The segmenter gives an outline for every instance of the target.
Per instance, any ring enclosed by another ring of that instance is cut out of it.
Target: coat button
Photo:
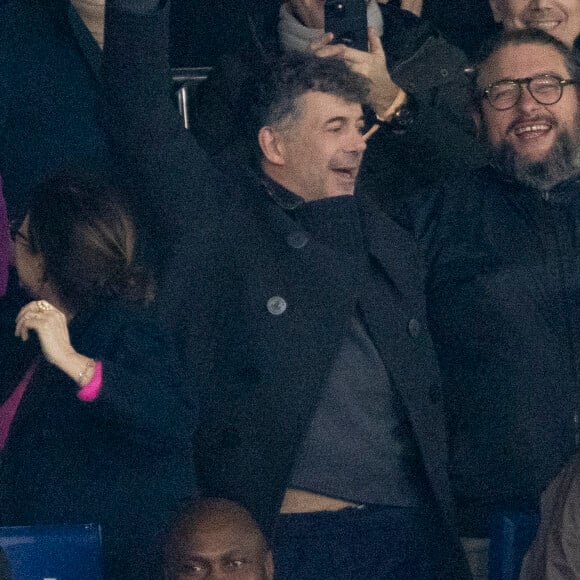
[[[267,304],[267,308],[270,314],[277,316],[283,314],[287,308],[287,303],[282,297],[278,296],[273,296],[268,300]]]
[[[408,331],[411,337],[416,338],[420,335],[422,329],[421,326],[421,322],[414,318],[409,320],[408,327]]]
[[[447,69],[443,68],[439,70],[442,77],[447,77],[449,73]]]
[[[300,249],[304,247],[308,242],[308,238],[307,234],[301,231],[297,231],[287,234],[286,240],[289,246],[295,249]]]

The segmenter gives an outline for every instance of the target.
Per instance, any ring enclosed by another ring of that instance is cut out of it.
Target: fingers
[[[375,29],[373,27],[369,27],[368,31],[369,49],[370,54],[379,54],[383,53],[382,41]]]
[[[28,340],[29,336],[29,330],[33,329],[38,331],[43,326],[57,315],[62,314],[45,300],[31,302],[22,308],[18,314],[16,320],[15,336],[19,337],[24,341]]]
[[[324,51],[330,51],[335,50],[339,47],[344,47],[344,45],[336,44],[332,44],[334,37],[333,33],[329,32],[325,33],[317,39],[313,41],[309,44],[309,50],[318,56],[324,57],[327,56],[337,56],[334,54],[328,54]]]

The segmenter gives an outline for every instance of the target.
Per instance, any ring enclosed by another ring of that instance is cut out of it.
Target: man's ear
[[[258,133],[258,142],[264,158],[266,160],[270,163],[276,165],[285,165],[285,150],[283,137],[279,131],[270,126],[262,126]]]
[[[494,20],[498,24],[502,22],[504,18],[505,14],[504,5],[505,0],[488,0],[493,14]]]

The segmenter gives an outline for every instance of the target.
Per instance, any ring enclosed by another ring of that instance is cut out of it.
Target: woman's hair
[[[100,176],[83,176],[69,171],[57,175],[41,183],[32,191],[32,201],[29,211],[28,242],[31,253],[42,255],[45,279],[53,284],[64,306],[74,312],[92,305],[101,300],[114,297],[128,301],[145,303],[153,300],[154,288],[151,275],[136,264],[136,234],[134,221],[122,202],[120,194]]]

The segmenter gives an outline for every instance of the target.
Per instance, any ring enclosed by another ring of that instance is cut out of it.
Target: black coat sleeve
[[[78,340],[73,336],[74,345],[78,351],[102,362],[102,384],[98,399],[83,406],[86,411],[114,424],[131,438],[138,439],[150,446],[191,447],[197,411],[196,401],[191,398],[196,391],[190,389],[186,397],[180,385],[178,366],[171,338],[161,330],[154,316],[144,308],[120,308],[113,306],[92,317],[89,324],[83,328]]]

